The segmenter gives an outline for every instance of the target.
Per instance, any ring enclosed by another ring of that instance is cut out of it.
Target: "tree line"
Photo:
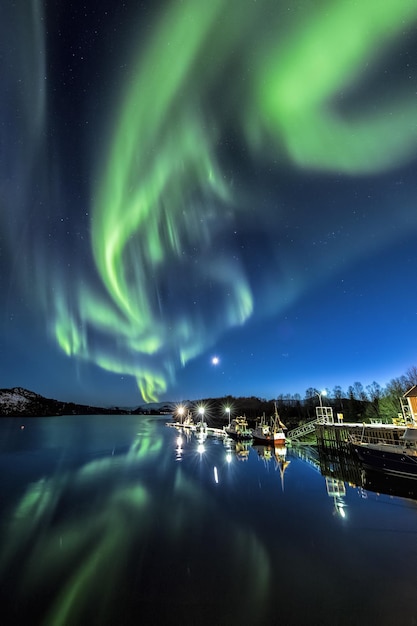
[[[222,398],[201,400],[201,403],[208,406],[212,415],[225,417],[225,407],[231,407],[232,415],[245,414],[250,421],[255,420],[263,414],[269,417],[275,413],[275,404],[280,417],[289,429],[316,418],[316,408],[320,402],[320,395],[323,406],[332,407],[335,418],[338,414],[342,415],[345,422],[368,422],[373,419],[379,419],[383,421],[390,422],[402,413],[401,399],[406,392],[417,383],[417,367],[413,366],[407,370],[404,375],[392,379],[383,387],[375,381],[369,385],[365,386],[360,382],[355,382],[344,391],[341,386],[336,385],[333,389],[319,390],[311,387],[306,390],[304,398],[299,394],[280,394],[276,399],[270,400],[253,396],[236,398],[231,396]]]

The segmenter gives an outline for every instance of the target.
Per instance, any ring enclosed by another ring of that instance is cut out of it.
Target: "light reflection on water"
[[[1,518],[0,560],[2,624],[22,623],[61,626],[92,624],[370,624],[413,624],[417,616],[414,597],[417,580],[417,547],[416,502],[365,490],[362,486],[349,486],[331,466],[331,474],[325,477],[319,471],[326,463],[316,455],[286,449],[275,455],[271,450],[209,437],[201,439],[165,426],[166,419],[138,416],[79,416],[65,418],[5,419],[0,422]],[[401,621],[396,617],[401,606]]]

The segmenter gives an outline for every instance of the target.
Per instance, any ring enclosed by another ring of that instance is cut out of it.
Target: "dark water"
[[[222,440],[208,437],[202,449],[194,436],[178,447],[176,430],[165,426],[166,419],[128,416],[81,416],[64,418],[2,419],[0,425],[1,516],[0,521],[0,624],[12,624],[61,626],[154,624],[305,625],[417,624],[417,502],[349,485],[334,474],[325,479],[311,455],[301,458],[290,448],[285,456],[274,456],[262,449],[228,449]]]

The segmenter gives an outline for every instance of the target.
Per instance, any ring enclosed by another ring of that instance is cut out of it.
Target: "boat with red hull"
[[[284,446],[286,445],[285,425],[281,421],[275,404],[275,414],[268,423],[264,416],[260,418],[260,422],[253,431],[253,438],[255,442],[263,445]]]

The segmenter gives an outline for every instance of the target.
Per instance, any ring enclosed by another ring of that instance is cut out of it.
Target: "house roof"
[[[413,385],[404,395],[403,397],[405,398],[412,397],[417,397],[417,385]]]

